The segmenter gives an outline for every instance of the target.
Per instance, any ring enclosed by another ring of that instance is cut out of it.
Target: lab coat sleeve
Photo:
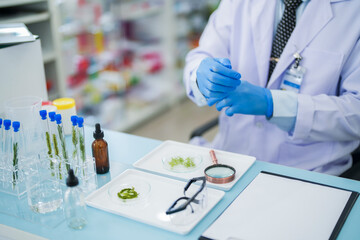
[[[200,93],[196,85],[196,71],[202,60],[208,57],[217,58],[229,58],[229,42],[232,23],[231,25],[231,14],[233,14],[232,7],[233,9],[233,0],[222,0],[218,8],[210,17],[206,27],[200,39],[198,47],[189,52],[186,58],[186,65],[184,71],[184,79],[183,79],[187,94],[189,98],[200,106],[205,105],[204,100],[198,94]],[[197,98],[193,92],[197,91]]]
[[[351,53],[343,66],[341,73],[340,87],[339,96],[330,96],[324,94],[313,96],[302,94],[298,94],[298,108],[297,117],[293,134],[291,137],[292,140],[298,140],[301,142],[328,141],[351,141],[360,139],[360,38],[355,45]]]
[[[273,114],[269,121],[269,122],[274,124],[284,131],[289,132],[293,131],[295,124],[297,111],[298,99],[298,94],[294,92],[290,91],[276,90],[270,90],[272,95],[273,101]]]
[[[193,101],[200,107],[207,105],[207,103],[206,99],[202,94],[199,89],[198,84],[197,86],[196,76],[196,72],[193,72],[190,77],[190,87],[192,94],[194,98]]]

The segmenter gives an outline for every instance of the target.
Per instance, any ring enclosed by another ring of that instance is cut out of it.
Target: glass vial
[[[92,153],[94,158],[95,158],[96,167],[96,171],[99,175],[100,174],[108,173],[109,169],[108,145],[107,142],[103,139],[104,135],[104,133],[101,129],[101,127],[99,123],[98,122],[95,126],[95,130],[93,134],[93,135],[95,139],[92,144]]]
[[[17,182],[18,184],[19,176],[19,161],[20,155],[19,151],[21,142],[20,141],[20,131],[19,133],[20,126],[20,122],[18,121],[13,121],[12,125],[13,127],[13,139],[12,148],[13,152],[12,156],[13,170],[13,177],[12,179],[13,189],[15,189]]]
[[[76,115],[76,109],[75,100],[72,98],[60,98],[53,101],[53,105],[57,107],[57,113],[61,114],[62,115],[62,119],[64,131],[65,135],[71,135],[72,126],[71,121],[71,116]]]
[[[82,229],[87,223],[86,207],[84,194],[79,186],[78,178],[74,174],[74,172],[71,168],[68,172],[68,177],[66,180],[67,189],[65,193],[64,200],[64,205],[66,220],[69,227],[75,229]]]
[[[75,169],[75,174],[76,172],[76,167],[77,169],[79,165],[78,152],[78,146],[79,142],[78,133],[78,129],[77,124],[78,118],[76,115],[72,115],[74,116],[71,116],[72,127],[72,131],[71,136],[72,144],[70,148],[70,152],[71,156],[70,155],[71,160],[71,164],[73,169]]]
[[[79,163],[85,164],[86,158],[85,140],[84,124],[84,120],[83,117],[78,117],[77,122],[78,128],[77,126],[78,144],[78,155]]]
[[[0,162],[1,160],[1,156],[3,156],[4,152],[3,145],[4,147],[3,132],[2,123],[3,121],[1,117],[0,119]]]
[[[8,168],[12,166],[12,154],[13,154],[12,150],[13,138],[11,130],[11,120],[7,119],[5,119],[4,122],[4,156],[4,160],[6,168]]]
[[[61,114],[56,114],[55,117],[56,122],[57,126],[58,134],[60,142],[62,154],[62,161],[63,159],[66,167],[66,171],[69,171],[70,167],[70,164],[67,150],[66,146],[64,129],[62,121],[62,117]]]

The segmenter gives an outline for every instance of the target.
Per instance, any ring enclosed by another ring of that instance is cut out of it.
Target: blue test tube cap
[[[47,111],[45,110],[40,110],[39,112],[42,120],[46,120],[47,118]]]
[[[4,126],[5,130],[9,130],[11,126],[11,120],[7,119],[5,119],[4,122]]]
[[[54,112],[49,112],[49,117],[51,122],[52,120],[52,122],[56,120],[55,119],[56,112],[52,111]]]
[[[18,121],[13,121],[12,125],[13,127],[14,132],[18,132],[20,127],[20,122]]]
[[[77,122],[78,123],[78,127],[83,127],[84,120],[83,117],[78,117]]]
[[[0,118],[0,129],[3,121],[2,118]]]
[[[78,117],[76,115],[72,115],[74,116],[71,116],[71,121],[73,126],[76,126],[77,125]]]
[[[61,114],[56,114],[55,116],[55,120],[57,124],[61,124],[62,120],[61,122],[62,117],[61,119]]]

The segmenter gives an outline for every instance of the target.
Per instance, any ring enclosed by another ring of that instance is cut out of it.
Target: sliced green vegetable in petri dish
[[[112,186],[108,189],[108,193],[110,197],[113,201],[122,205],[131,205],[144,204],[147,202],[151,189],[151,187],[149,183],[140,179],[132,179],[134,180],[130,180],[125,183]]]
[[[169,155],[164,157],[162,161],[163,161],[163,167],[169,171],[182,173],[194,171],[200,167],[202,162],[202,159],[200,155],[182,154],[176,154],[172,155]]]
[[[137,198],[139,194],[140,193],[136,192],[134,187],[130,188],[125,188],[123,189],[119,192],[117,194],[120,199],[130,199]]]

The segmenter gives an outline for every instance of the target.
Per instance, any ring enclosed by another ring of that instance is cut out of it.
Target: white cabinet
[[[65,94],[65,87],[60,58],[60,49],[58,46],[58,39],[56,17],[54,13],[54,0],[45,1],[47,0],[0,0],[0,24],[5,23],[24,23],[28,28],[32,34],[40,36],[46,78],[49,91],[49,98],[54,99]]]

